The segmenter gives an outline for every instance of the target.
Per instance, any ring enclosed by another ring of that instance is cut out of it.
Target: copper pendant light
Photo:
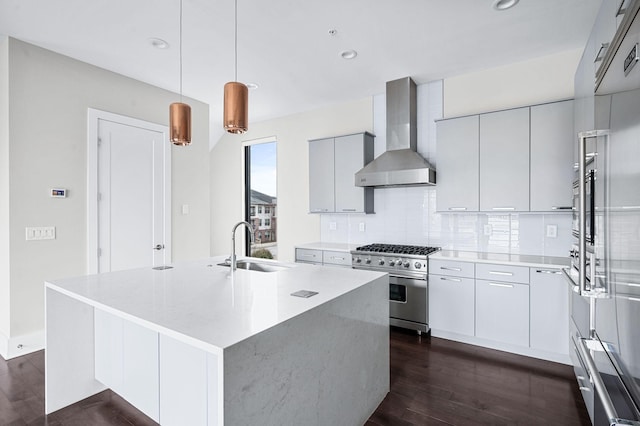
[[[248,129],[248,89],[246,85],[237,81],[237,0],[235,0],[235,32],[234,36],[235,68],[235,81],[226,83],[224,87],[223,120],[223,127],[228,133],[237,134],[244,134]]]
[[[183,146],[191,145],[191,109],[188,104],[181,102],[175,102],[170,105],[170,140],[174,145]],[[180,64],[180,97],[182,102],[182,19],[183,21],[182,12],[182,0],[180,0],[180,44],[179,48]]]

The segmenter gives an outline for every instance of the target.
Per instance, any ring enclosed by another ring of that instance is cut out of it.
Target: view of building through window
[[[276,141],[252,144],[245,147],[246,183],[247,204],[246,219],[252,226],[254,231],[254,241],[247,252],[253,257],[272,258],[277,259],[277,183],[276,158]]]

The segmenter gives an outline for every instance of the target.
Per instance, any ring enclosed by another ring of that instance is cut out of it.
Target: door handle
[[[164,249],[164,245],[160,244],[158,244],[152,248],[155,250],[159,250],[157,251]]]

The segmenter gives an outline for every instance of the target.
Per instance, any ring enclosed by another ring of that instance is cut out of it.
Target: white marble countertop
[[[226,257],[221,256],[202,260],[172,264],[173,269],[155,270],[149,268],[137,269],[49,281],[44,284],[50,288],[94,306],[205,349],[219,351],[360,287],[386,274],[372,271],[345,269],[290,263],[283,263],[291,268],[275,272],[263,272],[238,269],[232,276],[229,267],[217,266]],[[290,294],[299,290],[307,290],[319,292],[315,296],[308,298],[295,297]]]
[[[295,248],[309,249],[324,250],[335,251],[350,252],[363,244],[334,243],[329,242],[314,242],[308,243],[295,245]]]
[[[541,256],[535,255],[524,255],[496,253],[474,252],[447,250],[443,250],[429,256],[429,259],[447,259],[479,263],[486,263],[503,264],[521,266],[547,268],[563,268],[570,266],[570,259],[562,257]]]

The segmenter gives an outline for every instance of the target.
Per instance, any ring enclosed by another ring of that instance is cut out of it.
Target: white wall
[[[87,136],[87,108],[94,108],[162,124],[167,124],[169,104],[178,98],[175,94],[14,39],[9,39],[9,123],[10,151],[9,164],[10,182],[9,191],[10,221],[10,281],[11,299],[10,340],[42,330],[44,325],[43,280],[85,274],[87,262],[86,250]],[[192,108],[193,143],[190,147],[172,147],[172,221],[173,261],[202,257],[209,255],[209,183],[208,144],[209,113],[207,104],[187,99]],[[24,230],[26,226],[56,226],[56,239],[49,241],[25,241]],[[68,199],[55,199],[48,197],[48,188],[60,187],[69,189]],[[190,215],[181,216],[181,204],[189,204]],[[1,226],[6,226],[7,218],[2,218]]]
[[[320,216],[308,214],[308,140],[320,138],[373,130],[372,99],[366,99],[322,109],[258,123],[250,123],[248,132],[243,135],[224,135],[210,153],[211,175],[211,255],[229,254],[231,245],[230,238],[231,230],[234,224],[243,219],[243,166],[242,141],[275,136],[277,143],[277,168],[278,256],[280,260],[294,261],[294,244],[320,240]]]
[[[447,118],[480,113],[573,98],[574,77],[583,49],[576,49],[534,59],[472,73],[449,78],[444,81],[444,117]]]
[[[10,294],[9,277],[10,273],[9,260],[9,135],[8,110],[9,106],[8,95],[8,38],[0,35],[0,341],[6,340],[10,333]],[[7,350],[0,347],[0,354]]]
[[[571,243],[571,213],[535,214],[436,214],[436,187],[388,188],[375,188],[375,214],[321,215],[321,241],[359,244],[379,242],[438,246],[447,249],[489,252],[531,254],[566,257]],[[581,52],[572,51],[560,54],[462,76],[418,86],[418,151],[437,168],[437,145],[434,120],[444,116],[451,117],[565,99],[573,97],[573,77]],[[385,96],[374,96],[374,128],[376,136],[376,156],[384,150],[385,123]],[[546,225],[558,225],[557,238],[546,237]],[[492,226],[489,235],[485,235],[485,225]],[[361,222],[365,224],[365,232],[359,231]]]

